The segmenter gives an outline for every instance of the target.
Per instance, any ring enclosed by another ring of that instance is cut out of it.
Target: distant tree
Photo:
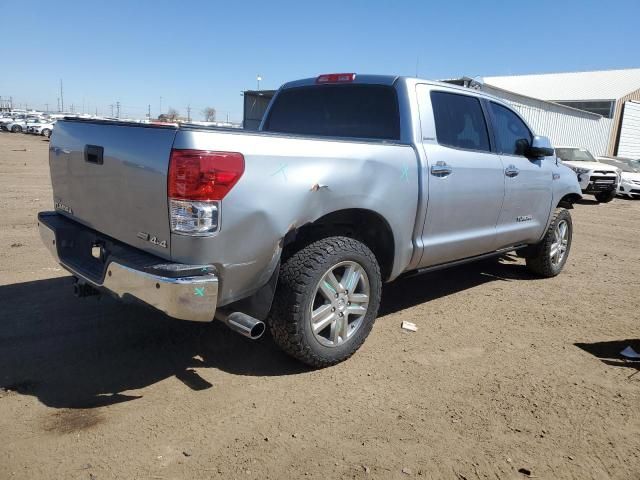
[[[180,117],[179,113],[176,109],[172,108],[169,108],[167,112],[166,117],[169,121],[177,121]]]
[[[172,108],[169,108],[167,112],[162,114],[158,116],[158,120],[162,122],[177,122],[184,121],[184,118],[180,117],[179,113],[176,109]]]
[[[212,122],[216,120],[216,109],[212,107],[207,107],[202,111],[205,121],[210,122]]]

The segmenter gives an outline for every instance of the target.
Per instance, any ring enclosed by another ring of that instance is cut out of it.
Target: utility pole
[[[97,118],[98,114],[97,105],[95,108],[95,115]]]
[[[191,115],[190,117],[191,109],[189,104],[187,107],[187,122],[191,122]]]
[[[227,111],[226,116],[226,122],[229,123],[229,114]]]
[[[114,104],[110,104],[109,106],[111,110],[111,116],[113,119],[114,115]]]
[[[118,100],[116,103],[116,118],[120,118],[120,103]]]
[[[48,114],[49,110],[49,105],[47,102],[45,105],[46,109],[45,110]]]
[[[57,101],[57,111],[60,112],[61,112],[60,107],[60,99],[58,96]]]
[[[64,111],[64,106],[63,89],[63,83],[61,78],[60,81],[60,93],[61,107],[61,111]]]
[[[148,106],[148,111],[147,116],[150,121],[151,118],[151,107],[149,103]]]
[[[259,92],[260,88],[260,82],[262,79],[261,75],[259,73],[257,76],[257,89]]]

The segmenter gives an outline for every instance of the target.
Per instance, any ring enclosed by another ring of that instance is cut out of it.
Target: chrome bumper
[[[205,322],[213,321],[216,309],[218,293],[218,279],[216,275],[210,274],[189,277],[173,278],[155,275],[128,267],[115,261],[109,261],[103,283],[97,283],[65,263],[59,258],[55,231],[39,220],[38,225],[42,240],[58,263],[82,281],[98,289],[107,290],[122,300],[137,299],[177,319]]]

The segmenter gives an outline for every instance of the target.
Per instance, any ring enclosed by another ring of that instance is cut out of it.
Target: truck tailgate
[[[113,238],[165,258],[170,258],[170,231],[167,196],[167,173],[170,154],[176,132],[174,127],[141,125],[122,123],[78,121],[58,121],[50,142],[49,159],[55,208],[60,213]]]

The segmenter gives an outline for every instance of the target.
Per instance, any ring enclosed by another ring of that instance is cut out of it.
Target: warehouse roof
[[[547,100],[556,101],[611,100],[620,98],[640,88],[640,68],[628,69],[544,74],[505,76],[488,76],[483,78],[484,82],[490,85],[531,97]]]

